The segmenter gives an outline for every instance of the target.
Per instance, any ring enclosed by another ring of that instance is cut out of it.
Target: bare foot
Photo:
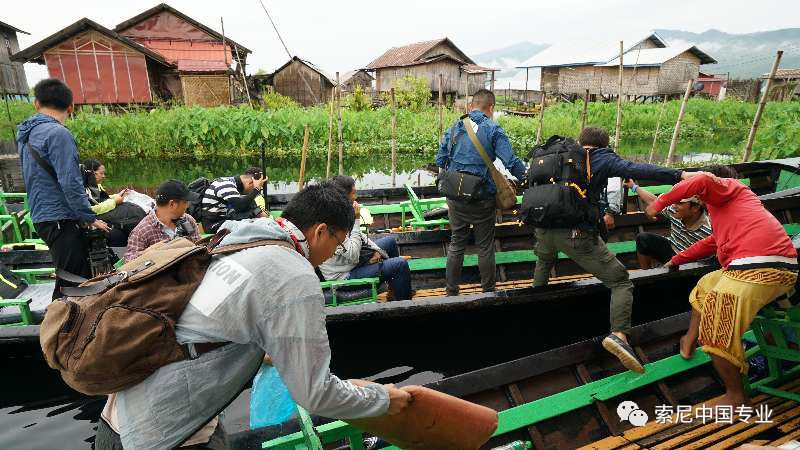
[[[697,343],[696,339],[694,340],[690,339],[687,334],[680,338],[680,356],[687,360],[691,359],[696,349]]]

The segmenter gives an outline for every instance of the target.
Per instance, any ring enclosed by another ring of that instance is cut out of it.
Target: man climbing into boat
[[[389,286],[388,300],[409,300],[412,296],[410,269],[407,260],[399,255],[399,249],[395,237],[390,235],[373,241],[360,230],[360,220],[361,206],[358,204],[354,178],[348,176],[340,175],[332,178],[329,183],[344,193],[353,206],[356,218],[354,224],[347,237],[336,251],[333,256],[319,266],[320,271],[326,280],[352,279],[361,278],[378,277],[381,282],[388,282]]]
[[[324,299],[314,268],[330,257],[345,238],[354,221],[354,210],[344,194],[331,185],[311,185],[294,196],[277,222],[266,218],[225,222],[223,227],[231,232],[220,241],[220,246],[240,244],[261,240],[283,241],[284,245],[265,245],[214,258],[175,326],[178,343],[193,346],[196,356],[163,366],[139,384],[116,393],[116,411],[110,415],[117,418],[121,444],[128,449],[160,449],[178,446],[206,424],[238,396],[259,369],[266,353],[295,401],[310,413],[332,418],[350,419],[398,414],[407,407],[411,399],[408,391],[361,380],[344,381],[332,374],[330,368],[331,353],[325,323]],[[114,442],[115,437],[108,425],[100,424],[97,441]]]
[[[447,197],[448,215],[451,234],[451,241],[448,248],[446,270],[446,291],[449,296],[458,295],[464,256],[471,226],[474,234],[474,242],[479,247],[478,256],[482,292],[495,291],[496,274],[494,236],[495,232],[496,188],[490,172],[467,133],[464,120],[468,117],[471,121],[476,135],[491,160],[499,159],[510,173],[519,180],[523,179],[526,169],[524,163],[515,154],[505,130],[492,120],[494,112],[495,96],[490,90],[482,89],[473,94],[472,111],[457,121],[445,134],[436,157],[436,163],[443,171],[439,177],[440,192]],[[448,177],[458,177],[456,181],[447,184],[455,187],[459,192],[442,191],[444,184],[440,181]]]
[[[649,269],[653,267],[654,261],[661,265],[665,264],[675,255],[697,242],[710,236],[712,232],[711,224],[704,204],[695,196],[683,199],[663,210],[659,213],[670,222],[670,233],[668,238],[656,233],[646,232],[639,233],[636,238],[636,246],[637,258],[640,268]],[[651,204],[656,200],[657,196],[639,186],[632,180],[626,180],[625,185],[647,206]]]
[[[750,402],[744,391],[741,377],[747,370],[741,338],[760,309],[790,291],[796,283],[798,269],[797,252],[782,226],[748,187],[736,179],[737,173],[728,166],[712,166],[700,175],[675,185],[671,191],[662,195],[646,209],[647,216],[654,217],[662,210],[684,198],[696,196],[705,203],[714,225],[712,234],[671,258],[665,267],[674,267],[716,254],[722,269],[704,275],[688,297],[693,310],[687,334],[681,339],[680,354],[687,359],[691,358],[699,341],[703,351],[709,355],[726,388],[726,392],[719,403],[725,405],[746,405]]]
[[[630,329],[633,299],[633,287],[626,269],[609,250],[599,235],[599,222],[605,213],[602,200],[603,192],[610,177],[635,178],[674,183],[694,175],[680,170],[622,160],[609,146],[609,136],[605,129],[588,127],[580,133],[579,143],[583,151],[571,140],[551,138],[548,143],[569,146],[563,150],[575,153],[575,160],[581,163],[588,157],[588,164],[582,164],[578,176],[583,178],[574,186],[586,185],[585,199],[576,202],[575,220],[563,217],[544,217],[542,221],[535,223],[535,252],[538,259],[535,266],[533,287],[546,286],[559,252],[563,252],[582,268],[596,277],[611,290],[610,316],[611,332],[602,342],[604,348],[619,358],[624,367],[643,374],[644,368],[628,342],[627,335]],[[543,170],[549,172],[565,173],[563,159],[558,159],[558,167]],[[535,151],[529,175],[535,173],[534,166],[539,166],[539,159],[546,165],[546,158],[536,158]],[[533,200],[537,202],[555,203],[557,199],[544,198],[537,194]],[[546,181],[540,184],[547,190],[550,183]],[[573,222],[575,226],[564,226]],[[546,209],[548,205],[539,205]],[[524,201],[523,210],[527,207]],[[560,188],[560,184],[552,183]]]

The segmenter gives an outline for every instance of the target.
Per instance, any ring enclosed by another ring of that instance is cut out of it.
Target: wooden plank
[[[677,419],[677,413],[671,416],[671,420],[664,423],[658,423],[654,420],[649,422],[645,427],[638,427],[623,432],[621,436],[611,436],[580,448],[585,449],[613,449],[620,448],[631,443],[656,435],[680,424],[674,423]],[[782,386],[781,389],[788,389],[794,391],[800,390],[800,380],[794,380]],[[752,398],[752,404],[760,403],[768,399],[767,395],[762,394]],[[722,397],[718,396],[711,399],[693,405],[693,411],[704,404],[712,403]]]
[[[619,435],[622,431],[619,422],[618,417],[615,418],[616,415],[611,413],[606,402],[598,400],[594,402],[594,403],[603,421],[606,425],[612,435]],[[575,367],[581,381],[585,384],[591,383],[593,380],[588,370],[584,364],[577,364]]]
[[[771,446],[778,446],[789,442],[796,439],[800,439],[800,429],[791,432],[780,438],[773,441],[768,444]]]
[[[729,425],[712,422],[704,425],[687,433],[652,447],[653,450],[664,450],[677,448],[690,450],[692,449],[703,448],[727,438],[731,435],[745,430],[753,425],[753,423],[748,423],[740,422]],[[789,401],[784,401],[776,406],[773,410],[773,413],[785,414],[789,411],[794,411],[793,417],[800,414],[800,407],[791,409],[796,403]]]
[[[545,448],[544,438],[535,425],[529,425],[526,429],[531,440],[535,448]],[[507,390],[514,404],[511,406],[517,406],[525,403],[525,400],[517,384],[516,383],[507,384]]]
[[[736,434],[709,448],[711,450],[720,450],[728,448],[735,445],[740,444],[751,438],[756,436],[761,433],[777,426],[781,423],[800,415],[800,406],[798,406],[772,418],[772,422],[755,424],[755,426],[743,427],[747,429],[744,432]],[[789,407],[796,405],[796,402],[790,402]],[[736,426],[728,426],[728,430]]]

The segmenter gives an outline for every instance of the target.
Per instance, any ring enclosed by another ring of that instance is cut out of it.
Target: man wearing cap
[[[636,242],[637,258],[641,269],[652,269],[654,260],[660,265],[667,263],[672,257],[688,248],[695,243],[706,238],[712,234],[711,224],[703,202],[696,196],[685,198],[661,211],[659,214],[670,221],[670,234],[668,238],[654,233],[644,232],[637,235]],[[640,187],[632,180],[627,180],[624,185],[635,193],[644,204],[645,208],[657,200],[657,196]]]
[[[147,215],[132,231],[129,237],[125,257],[125,262],[131,261],[141,254],[144,250],[156,243],[180,236],[186,237],[193,241],[197,241],[199,237],[196,220],[186,213],[189,201],[195,201],[199,198],[197,194],[190,191],[183,182],[175,180],[164,181],[159,187],[156,196],[156,208]]]

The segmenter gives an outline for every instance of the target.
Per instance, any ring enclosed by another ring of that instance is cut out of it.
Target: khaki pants
[[[633,285],[630,280],[626,269],[609,250],[604,242],[594,233],[579,230],[576,236],[571,229],[550,229],[536,228],[535,232],[536,240],[535,252],[538,259],[535,267],[533,287],[545,286],[549,279],[550,273],[557,259],[558,252],[564,253],[587,272],[599,279],[607,287],[611,290],[610,319],[612,332],[621,332],[628,333],[631,327],[631,318],[633,298]]]

